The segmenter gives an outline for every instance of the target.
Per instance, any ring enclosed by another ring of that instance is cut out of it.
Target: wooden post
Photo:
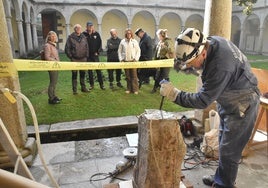
[[[179,188],[181,179],[181,165],[185,155],[186,149],[177,119],[173,115],[169,113],[163,112],[162,113],[158,110],[148,110],[139,117],[138,128],[138,133],[139,137],[138,144],[138,154],[136,164],[134,168],[133,183],[133,188],[155,188],[159,187],[164,188]]]
[[[34,138],[28,138],[25,119],[23,106],[22,101],[18,96],[15,103],[11,103],[4,94],[2,90],[3,88],[7,88],[13,91],[20,91],[20,88],[18,74],[13,61],[9,36],[7,28],[6,18],[4,12],[3,2],[1,0],[0,5],[0,41],[0,49],[1,53],[0,58],[0,116],[4,123],[7,129],[15,144],[19,150],[23,158],[27,158],[27,164],[31,164],[36,154],[36,144]],[[8,157],[0,143],[0,168],[4,168],[12,166]]]

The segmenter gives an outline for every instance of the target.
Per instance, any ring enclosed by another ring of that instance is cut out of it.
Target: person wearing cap
[[[174,58],[174,44],[172,40],[167,36],[167,29],[159,29],[156,33],[157,36],[159,40],[158,44],[157,44],[155,53],[154,58],[156,60],[167,59]],[[170,68],[168,67],[163,67],[157,69],[155,77],[155,81],[154,86],[151,92],[151,93],[155,93],[160,86],[159,84],[162,79],[169,80],[169,76]]]
[[[141,50],[141,55],[139,59],[139,61],[147,61],[152,60],[153,52],[153,46],[151,37],[141,28],[139,28],[135,31],[135,35],[139,37],[140,39],[139,45]],[[155,68],[143,68],[137,70],[139,82],[139,88],[141,88],[141,86],[144,82],[145,83],[149,84],[151,74],[154,78],[156,70]]]
[[[121,41],[122,40],[118,37],[117,30],[115,29],[111,29],[110,32],[111,37],[107,40],[107,61],[110,62],[119,62],[118,53],[118,48]],[[108,72],[108,76],[110,84],[110,89],[111,89],[115,88],[113,87],[114,75],[114,71],[116,74],[116,79],[117,85],[120,89],[121,88],[123,87],[121,83],[121,79],[122,69],[109,69]]]
[[[207,108],[212,102],[217,101],[217,109],[220,116],[219,141],[219,165],[214,175],[208,175],[203,177],[204,184],[219,188],[231,188],[235,187],[235,181],[237,176],[238,166],[241,158],[242,152],[248,141],[252,132],[258,111],[259,103],[260,93],[257,87],[257,80],[251,70],[250,65],[245,55],[230,41],[219,36],[211,36],[206,38],[202,32],[194,28],[187,28],[176,39],[175,47],[176,57],[174,67],[182,71],[189,69],[202,70],[201,77],[203,84],[197,93],[191,93],[175,88],[170,82],[164,81],[161,84],[160,94],[175,103],[184,107],[202,109]]]
[[[86,30],[82,33],[86,36],[88,43],[88,49],[89,51],[88,62],[99,62],[99,55],[102,50],[102,40],[100,35],[97,31],[96,32],[93,24],[90,20],[86,25]],[[97,79],[102,90],[106,90],[105,89],[103,81],[102,71],[100,70],[96,70],[97,75]],[[89,81],[90,85],[90,89],[93,89],[94,87],[94,74],[92,70],[88,70]]]
[[[75,24],[74,27],[74,32],[70,35],[68,36],[67,41],[65,47],[65,52],[67,56],[71,61],[76,62],[86,62],[88,57],[88,45],[86,37],[82,34],[82,29],[81,25],[77,24]],[[79,70],[80,81],[81,89],[82,92],[88,92],[90,91],[86,88],[85,81],[85,71],[83,70]],[[78,72],[77,70],[73,70],[72,73],[72,84],[73,94],[75,95],[79,94],[77,92],[77,76]]]
[[[133,34],[132,30],[128,28],[128,29],[125,30],[125,38],[121,40],[120,45],[119,43],[118,53],[119,61],[122,62],[130,63],[133,62],[138,61],[140,57],[140,48],[138,42],[133,38]],[[137,95],[139,90],[138,84],[137,69],[135,68],[131,68],[133,69],[125,69],[125,73],[127,84],[127,88],[125,92],[126,94],[133,93]]]

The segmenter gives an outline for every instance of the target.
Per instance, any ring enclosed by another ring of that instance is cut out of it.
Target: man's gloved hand
[[[161,87],[160,90],[160,94],[165,97],[166,97],[173,102],[176,100],[177,96],[181,91],[176,88],[172,85],[173,84],[165,80],[162,80],[160,83]]]

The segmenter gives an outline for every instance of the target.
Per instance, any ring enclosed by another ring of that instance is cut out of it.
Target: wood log
[[[179,188],[181,179],[181,165],[185,155],[186,149],[177,119],[170,113],[164,111],[156,110],[147,110],[139,117],[138,126],[138,154],[136,163],[134,168],[133,177],[133,188]]]

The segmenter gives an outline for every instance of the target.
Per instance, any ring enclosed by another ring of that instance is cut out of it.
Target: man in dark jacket
[[[234,188],[239,164],[241,158],[242,152],[250,137],[254,126],[258,110],[260,93],[257,87],[257,80],[252,71],[245,55],[230,41],[218,36],[212,36],[208,38],[204,37],[203,33],[196,29],[192,28],[188,28],[180,34],[176,40],[175,48],[176,56],[176,62],[175,66],[181,70],[192,69],[203,69],[201,77],[203,85],[197,93],[191,93],[180,90],[176,88],[169,82],[163,81],[161,85],[160,94],[177,104],[185,107],[203,109],[209,106],[212,102],[217,101],[218,112],[220,116],[219,139],[219,165],[214,175],[210,176],[203,176],[203,183],[218,188]]]
[[[151,37],[141,28],[138,28],[135,32],[135,33],[140,39],[139,45],[141,50],[141,55],[139,59],[139,61],[147,61],[152,60],[153,52],[153,46]],[[156,72],[156,69],[154,68],[145,68],[141,69],[138,69],[139,87],[141,87],[142,83],[149,83],[149,77],[152,76],[154,77]]]
[[[96,31],[95,31],[93,23],[89,21],[86,26],[88,28],[82,33],[86,36],[88,43],[88,52],[89,50],[88,62],[99,62],[99,53],[101,52],[102,48],[102,42],[100,34]],[[96,70],[97,76],[98,81],[101,89],[104,90],[105,88],[103,83],[103,79],[101,70]],[[93,89],[94,87],[94,75],[92,70],[88,70],[89,80],[90,85],[90,89]]]
[[[69,59],[74,62],[86,62],[88,57],[88,43],[86,38],[82,33],[82,29],[81,25],[77,24],[74,27],[74,32],[70,35],[68,37],[65,47],[65,52]],[[80,79],[81,91],[84,92],[89,92],[85,84],[85,71],[83,70],[79,70]],[[73,94],[76,95],[77,93],[77,75],[78,71],[77,70],[73,70],[72,73],[72,84]]]
[[[107,40],[107,61],[110,62],[119,62],[118,53],[118,48],[121,41],[121,39],[117,36],[117,32],[116,29],[111,29],[110,32],[111,37]],[[120,81],[121,81],[121,79],[122,69],[110,69],[108,70],[108,74],[110,85],[110,89],[113,89],[114,74],[113,76],[114,70],[116,73],[116,78],[117,86],[121,88],[123,87]]]

